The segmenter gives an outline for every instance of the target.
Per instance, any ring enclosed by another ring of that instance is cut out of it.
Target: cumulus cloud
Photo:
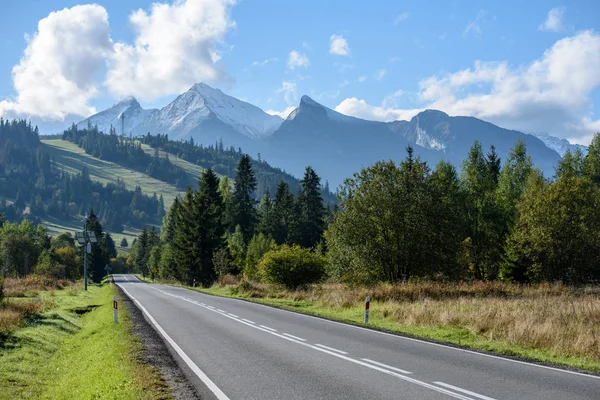
[[[299,52],[295,50],[293,50],[289,53],[287,65],[290,70],[293,70],[299,67],[308,67],[310,64],[309,58],[306,55]]]
[[[289,115],[296,107],[294,106],[289,106],[284,109],[285,110],[279,111],[278,111],[270,109],[265,111],[267,114],[274,115],[278,116],[284,119],[286,119]]]
[[[236,25],[230,18],[230,9],[235,0],[184,0],[170,4],[154,3],[149,12],[139,9],[131,14],[129,21],[136,33],[134,44],[116,43],[114,55],[109,59],[109,68],[106,84],[111,94],[116,96],[133,95],[142,99],[151,100],[166,95],[182,92],[198,81],[214,82],[225,78],[223,71],[215,65],[220,57],[218,45],[223,42],[224,35]]]
[[[565,9],[564,7],[558,7],[550,10],[544,23],[539,26],[537,30],[544,31],[549,31],[558,32],[563,30],[563,20]]]
[[[283,81],[281,87],[275,92],[278,93],[283,94],[284,100],[289,104],[295,103],[297,100],[297,87],[296,83],[289,81]]]
[[[45,18],[39,21],[37,31],[28,39],[28,43],[19,64],[12,68],[12,77],[17,96],[14,101],[5,100],[0,102],[0,115],[10,118],[23,118],[38,117],[48,121],[62,121],[69,115],[86,116],[96,111],[88,102],[98,91],[96,83],[97,75],[104,67],[106,58],[112,54],[112,44],[110,37],[107,11],[99,5],[81,5],[51,13]]]
[[[333,34],[330,38],[330,48],[329,52],[330,54],[346,56],[350,54],[350,49],[346,38],[342,35]]]
[[[408,109],[399,109],[391,107],[369,105],[365,100],[359,99],[354,97],[343,100],[340,104],[335,107],[335,110],[343,114],[369,120],[381,121],[388,122],[396,120],[409,120],[419,112],[423,110],[417,109],[412,110]]]
[[[593,105],[590,94],[600,86],[600,76],[597,72],[597,67],[600,63],[600,34],[590,31],[583,31],[574,36],[561,39],[530,64],[521,66],[511,66],[506,62],[486,62],[478,61],[470,68],[422,80],[419,84],[418,100],[422,108],[440,109],[451,115],[463,115],[474,116],[508,128],[529,132],[545,132],[581,143],[588,144],[592,134],[600,128],[600,120],[590,115]],[[356,98],[344,100],[336,109],[341,112],[363,117],[370,113],[374,119],[387,120],[393,115],[412,110],[399,110],[392,107],[374,107]]]

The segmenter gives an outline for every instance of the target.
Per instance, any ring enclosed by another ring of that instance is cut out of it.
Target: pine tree
[[[123,237],[120,243],[120,246],[123,248],[127,248],[128,246],[128,242],[126,237]]]
[[[310,166],[306,168],[304,178],[300,181],[301,185],[301,189],[298,195],[300,239],[300,245],[304,247],[311,248],[317,244],[321,240],[324,228],[324,221],[325,211],[321,191],[320,178]]]
[[[251,163],[251,158],[247,155],[243,155],[238,164],[234,185],[234,190],[232,196],[232,214],[230,230],[239,224],[246,244],[253,235],[257,219],[257,214],[254,205],[255,202],[252,195],[256,188],[256,180]]]
[[[148,276],[148,267],[146,261],[149,254],[149,233],[146,226],[144,226],[138,240],[134,245],[135,251],[134,250],[135,258],[135,263],[136,269],[142,273],[143,277]]]
[[[93,209],[91,209],[86,220],[86,230],[94,233],[98,242],[91,245],[92,249],[91,254],[88,254],[88,270],[91,275],[91,278],[96,282],[100,282],[105,274],[105,266],[109,261],[108,250],[107,252],[103,228]]]
[[[289,188],[289,185],[283,180],[278,184],[274,200],[273,209],[274,215],[276,219],[276,226],[273,238],[278,245],[289,243],[290,233],[290,227],[294,218],[295,206],[294,197]]]
[[[277,230],[277,219],[275,215],[273,200],[271,198],[269,189],[267,188],[265,193],[259,205],[258,212],[260,220],[259,224],[258,231],[263,234],[272,239],[275,235]]]

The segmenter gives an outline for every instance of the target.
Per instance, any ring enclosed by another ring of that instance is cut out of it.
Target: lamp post
[[[83,246],[84,250],[84,290],[87,291],[87,283],[88,279],[87,266],[87,255],[91,253],[91,243],[97,243],[97,239],[95,233],[92,231],[87,230],[87,215],[86,217],[84,225],[84,231],[75,233],[75,238],[79,244]]]

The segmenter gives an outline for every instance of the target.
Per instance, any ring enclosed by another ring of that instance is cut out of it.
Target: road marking
[[[347,355],[349,353],[347,352],[333,348],[320,344],[316,344],[314,345],[331,351],[337,352],[341,354]]]
[[[179,355],[188,366],[219,400],[231,400],[221,390],[191,359],[177,344],[157,322],[140,302],[128,292],[125,288],[121,287],[122,290],[126,293],[128,297],[132,299],[138,307],[146,316],[151,322],[157,330],[167,341]]]
[[[256,323],[252,321],[247,319],[242,318],[242,320],[246,322],[251,324],[255,324]]]
[[[306,342],[306,339],[301,338],[287,333],[283,333],[283,335],[287,336],[294,339],[299,340],[303,342]]]
[[[240,318],[236,315],[231,313],[228,313],[229,315],[235,318]]]
[[[445,348],[451,350],[468,353],[473,355],[486,357],[524,365],[530,367],[535,367],[589,378],[600,379],[600,375],[595,375],[563,369],[518,360],[497,355],[483,353],[476,351],[428,341],[380,331],[352,324],[335,321],[321,317],[317,317],[299,312],[291,311],[276,307],[262,304],[248,300],[230,298],[228,300],[245,302],[257,306],[267,308],[276,312],[292,314],[302,317],[319,320],[319,321],[343,326],[349,328],[359,329],[374,334],[378,334],[392,337],[397,339],[411,341],[433,346]]]
[[[277,332],[277,330],[273,328],[267,327],[269,326],[260,325],[260,327],[261,327],[268,330],[273,332]]]
[[[432,382],[435,384],[457,391],[476,397],[483,400],[495,400],[495,399],[464,389],[451,385],[447,384],[443,382]]]
[[[215,309],[218,311],[222,313],[227,313],[225,311],[220,309]]]
[[[207,307],[212,310],[215,310],[215,307],[208,305]],[[178,297],[180,296],[175,296]]]
[[[347,356],[319,347],[300,341],[294,339],[258,326],[247,323],[239,319],[236,319],[226,314],[218,313],[220,315],[247,326],[284,339],[330,355],[386,374],[411,383],[436,391],[461,400],[473,400],[473,399],[440,387],[412,378],[397,373]],[[178,298],[183,300],[182,296],[175,295],[150,286],[151,289],[156,290],[166,295],[173,297]],[[203,308],[217,313],[213,306],[212,310],[208,306]]]
[[[362,358],[362,360],[379,366],[405,374],[412,374],[412,372],[404,370],[394,367],[388,365],[372,360],[366,358]]]

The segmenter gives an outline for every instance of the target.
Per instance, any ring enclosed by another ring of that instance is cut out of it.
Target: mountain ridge
[[[505,158],[516,140],[524,140],[535,164],[547,175],[552,175],[557,161],[562,156],[561,147],[552,144],[557,141],[566,146],[564,139],[546,139],[519,131],[502,128],[474,117],[450,116],[442,111],[431,109],[424,110],[408,121],[401,120],[389,122],[372,121],[345,115],[323,105],[306,95],[302,96],[297,107],[285,119],[267,114],[258,107],[228,95],[203,83],[197,83],[160,110],[144,110],[134,97],[127,98],[105,110],[79,123],[79,128],[100,121],[105,131],[109,123],[121,122],[120,117],[125,115],[124,134],[168,134],[173,140],[188,140],[193,138],[195,142],[210,145],[222,141],[226,147],[242,148],[248,154],[260,154],[296,176],[301,176],[305,165],[321,166],[322,176],[336,184],[361,168],[381,159],[401,160],[405,154],[404,150],[409,144],[415,148],[415,153],[433,165],[443,159],[460,167],[469,147],[478,139],[485,149],[494,144],[501,158]],[[327,164],[327,160],[342,163],[334,167]],[[297,159],[294,154],[303,154],[303,160]]]

